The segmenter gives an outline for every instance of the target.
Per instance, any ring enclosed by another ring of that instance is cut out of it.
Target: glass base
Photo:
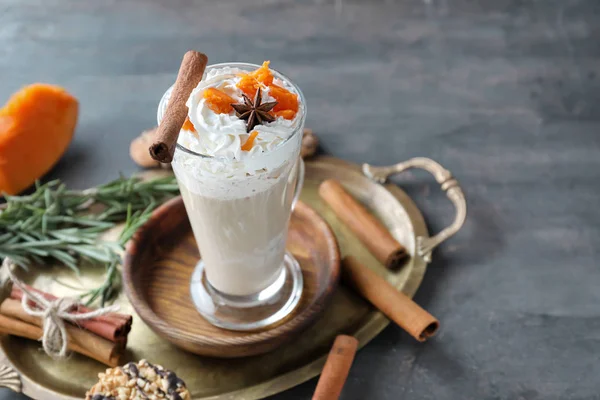
[[[261,329],[281,321],[291,314],[298,304],[303,290],[303,278],[300,266],[292,254],[286,251],[279,277],[269,286],[256,294],[245,296],[235,296],[224,294],[213,287],[207,279],[204,268],[204,264],[202,260],[197,264],[192,275],[190,290],[192,300],[196,308],[207,321],[216,326],[230,330],[247,331]]]

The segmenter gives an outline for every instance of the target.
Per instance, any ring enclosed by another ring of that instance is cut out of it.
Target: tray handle
[[[417,237],[417,252],[427,262],[431,262],[431,254],[434,248],[453,235],[461,228],[465,220],[467,207],[464,194],[457,180],[453,178],[451,173],[437,162],[425,157],[416,157],[394,165],[382,167],[377,167],[367,164],[363,164],[362,169],[364,174],[369,178],[381,184],[385,183],[390,176],[412,168],[418,168],[423,169],[432,174],[443,190],[454,205],[456,210],[456,214],[453,223],[432,237],[425,237],[421,236]]]

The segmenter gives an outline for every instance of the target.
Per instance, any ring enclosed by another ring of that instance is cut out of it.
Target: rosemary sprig
[[[121,178],[107,184],[83,191],[69,190],[58,180],[36,185],[36,189],[32,194],[24,196],[5,196],[7,203],[0,213],[0,258],[9,257],[26,270],[31,264],[61,263],[72,269],[76,274],[81,273],[77,264],[81,261],[104,265],[106,269],[105,281],[99,287],[83,294],[89,304],[99,299],[102,304],[109,299],[115,288],[118,278],[117,267],[121,261],[119,254],[133,234],[150,216],[153,209],[179,192],[173,176],[144,181],[137,177]],[[99,240],[102,233],[124,220],[126,221],[124,229],[116,243]]]
[[[81,300],[86,300],[86,304],[90,304],[100,297],[100,302],[103,306],[107,300],[110,299],[115,289],[118,285],[119,276],[117,272],[117,267],[122,261],[118,253],[115,253],[113,258],[106,266],[105,281],[98,287],[88,291],[80,296]],[[119,250],[124,250],[125,245],[137,230],[140,227],[149,219],[156,204],[150,203],[144,211],[139,210],[132,214],[132,207],[128,206],[126,221],[117,243]]]

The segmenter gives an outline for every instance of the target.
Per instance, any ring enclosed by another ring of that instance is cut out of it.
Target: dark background
[[[156,104],[164,90],[173,82],[182,54],[191,47],[208,53],[211,62],[242,61],[258,63],[270,58],[273,67],[287,73],[304,91],[309,109],[307,123],[321,137],[323,151],[351,161],[390,164],[418,155],[433,158],[455,173],[468,198],[468,219],[460,233],[438,249],[415,299],[441,319],[442,329],[436,339],[421,345],[392,325],[358,354],[342,399],[599,399],[600,379],[600,276],[598,272],[600,147],[600,3],[596,0],[403,0],[371,1],[313,0],[173,1],[143,0],[0,0],[0,99],[4,99],[23,85],[38,80],[63,85],[81,100],[80,120],[73,145],[50,176],[61,178],[74,187],[85,188],[137,170],[127,154],[130,140],[155,123]],[[399,176],[398,183],[418,202],[433,233],[452,221],[453,208],[426,172]],[[273,399],[309,399],[317,380],[312,380]],[[0,390],[0,399],[19,398]]]

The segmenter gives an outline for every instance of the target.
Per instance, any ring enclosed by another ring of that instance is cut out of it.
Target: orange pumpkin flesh
[[[264,61],[261,67],[254,71],[249,74],[251,76],[255,78],[259,82],[267,86],[271,85],[273,82],[273,76],[271,71],[269,67],[271,61]]]
[[[283,117],[284,119],[291,120],[295,117],[296,113],[295,111],[289,110],[283,110],[279,111],[273,112],[273,115],[276,117]]]
[[[244,151],[249,151],[252,149],[255,140],[258,135],[258,131],[252,131],[249,136],[245,143],[241,146],[241,150]]]
[[[78,100],[63,89],[57,86],[45,84],[33,84],[22,89],[13,95],[0,111],[0,192],[10,194],[16,194],[27,188],[49,171],[64,153],[73,137],[78,115]]]
[[[277,112],[286,111],[290,111],[290,113],[281,114],[287,119],[292,119],[296,114],[298,110],[299,106],[298,99],[298,95],[292,93],[286,89],[274,84],[269,87],[269,95],[275,99],[277,103],[273,109],[273,110],[277,116]]]
[[[246,95],[252,99],[255,97],[257,89],[261,86],[263,88],[272,84],[273,82],[273,76],[269,67],[270,61],[264,61],[261,67],[254,71],[249,73],[245,73],[241,75],[241,79],[236,86],[241,89]]]
[[[189,118],[190,117],[186,117],[186,118],[183,125],[182,124],[182,129],[185,130],[193,132],[196,132],[193,124]]]
[[[209,109],[218,114],[227,113],[231,112],[233,109],[230,105],[236,103],[236,100],[231,97],[224,92],[218,89],[214,88],[209,88],[203,91],[203,96]]]

